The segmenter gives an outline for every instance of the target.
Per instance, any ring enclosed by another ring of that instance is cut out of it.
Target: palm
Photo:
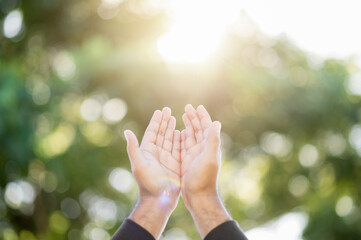
[[[180,135],[179,131],[175,131],[175,118],[170,116],[171,114],[169,108],[165,108],[163,112],[157,111],[154,114],[149,124],[142,140],[141,146],[139,148],[137,142],[133,145],[128,138],[128,150],[131,160],[133,172],[139,186],[141,197],[160,197],[165,201],[170,202],[171,205],[175,205],[179,196],[180,188]],[[137,141],[135,135],[130,133],[128,137],[133,138],[134,142]]]
[[[186,130],[182,131],[182,140],[181,155],[182,163],[181,168],[182,188],[182,192],[196,192],[203,191],[209,184],[210,179],[215,179],[212,177],[218,173],[218,161],[220,160],[219,140],[218,134],[220,125],[217,123],[213,123],[209,115],[203,106],[198,107],[197,111],[188,104],[186,107],[186,114],[182,117],[186,127]]]
[[[180,172],[179,159],[172,155],[172,153],[167,151],[166,150],[151,143],[143,144],[140,148],[141,156],[140,162],[142,162],[143,167],[147,170],[144,175],[144,179],[141,180],[147,184],[147,190],[152,193],[162,194],[164,191],[168,192],[172,195],[177,195],[179,192],[179,187],[181,186],[174,184],[180,181],[179,176]]]
[[[192,146],[191,146],[185,151],[185,155],[183,156],[182,157],[182,166],[181,164],[182,180],[184,176],[185,176],[189,169],[195,169],[191,166],[196,166],[197,164],[197,162],[201,162],[201,160],[204,154],[204,147],[206,143],[207,142],[202,142],[204,143],[197,143]]]

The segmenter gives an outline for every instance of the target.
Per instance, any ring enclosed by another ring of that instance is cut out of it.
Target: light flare
[[[158,207],[161,208],[162,208],[169,205],[170,201],[170,193],[167,191],[163,191],[162,195],[160,196],[160,200],[158,204]]]
[[[160,208],[167,208],[169,205],[171,199],[170,198],[170,192],[174,189],[180,188],[181,186],[181,181],[178,179],[171,177],[167,177],[163,180],[167,187],[168,186],[170,185],[169,189],[163,191],[161,195],[160,196],[158,206]]]
[[[167,182],[169,182],[173,184],[174,186],[172,187],[181,187],[181,181],[178,179],[171,177],[166,177],[165,180]]]
[[[158,39],[157,45],[158,51],[165,60],[172,62],[181,62],[198,63],[205,60],[215,53],[229,24],[235,21],[239,17],[240,5],[239,1],[233,0],[192,0],[185,0],[181,1],[173,0],[171,3],[171,14],[174,19],[174,23],[170,30]]]

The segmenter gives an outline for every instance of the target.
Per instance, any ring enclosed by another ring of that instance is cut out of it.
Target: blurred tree
[[[156,39],[168,26],[168,17],[164,10],[145,4],[153,1],[92,0],[88,1],[0,0],[0,24],[2,28],[0,38],[0,239],[108,239],[128,214],[136,198],[136,188],[131,176],[122,131],[130,127],[140,138],[153,111],[169,105],[179,120],[185,103],[204,104],[215,118],[223,123],[224,166],[222,172],[221,190],[225,201],[233,216],[246,231],[289,211],[301,211],[308,214],[309,221],[304,233],[304,239],[357,239],[361,238],[360,225],[360,148],[361,126],[359,122],[360,96],[353,92],[349,81],[359,70],[352,62],[332,59],[321,61],[302,51],[284,38],[271,39],[255,29],[254,34],[245,37],[230,31],[225,37],[217,54],[202,64],[167,64],[156,51]],[[185,234],[191,239],[200,239],[190,216],[181,201],[166,227],[165,238]],[[13,23],[9,25],[8,18],[13,12]],[[19,32],[12,38],[10,29]],[[241,22],[247,19],[246,14],[241,14]],[[16,20],[21,23],[16,30]],[[184,128],[180,122],[178,128]]]

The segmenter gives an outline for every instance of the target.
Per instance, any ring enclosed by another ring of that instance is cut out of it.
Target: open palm
[[[199,106],[196,111],[191,105],[187,105],[185,109],[186,113],[183,115],[183,119],[186,129],[181,132],[181,159],[182,163],[181,167],[182,195],[185,202],[187,204],[188,195],[203,194],[213,194],[216,189],[218,172],[219,170],[221,156],[220,145],[220,123],[216,121],[213,123],[206,109],[202,106]]]
[[[159,198],[160,203],[174,210],[177,203],[180,191],[180,132],[175,130],[176,120],[171,114],[170,108],[164,108],[162,112],[158,110],[155,111],[146,130],[140,146],[135,135],[130,130],[126,130],[125,134],[128,144],[127,150],[131,161],[132,170],[139,187],[140,198]]]

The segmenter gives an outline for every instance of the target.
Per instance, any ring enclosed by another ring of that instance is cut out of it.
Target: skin
[[[140,225],[153,235],[157,239],[159,238],[171,213],[176,208],[180,193],[180,185],[173,182],[180,182],[180,132],[175,130],[176,120],[171,114],[170,108],[165,108],[161,111],[155,111],[146,130],[140,146],[134,133],[127,129],[124,133],[127,141],[127,149],[131,164],[132,171],[139,188],[139,199],[134,209],[129,218]]]
[[[218,121],[212,121],[207,111],[202,105],[195,109],[190,105],[186,105],[183,119],[186,129],[181,132],[175,129],[176,120],[171,115],[171,110],[167,107],[160,111],[155,111],[146,130],[140,146],[134,133],[129,130],[124,131],[127,142],[127,149],[131,164],[132,171],[139,188],[139,199],[129,218],[144,228],[158,240],[170,216],[177,204],[181,192],[185,205],[190,212],[201,236],[203,238],[215,227],[231,218],[224,207],[218,194],[217,187],[218,178],[221,165],[220,135],[221,125]]]
[[[183,199],[186,206],[190,212],[201,236],[203,238],[215,227],[231,218],[224,207],[217,191],[217,185],[221,164],[220,136],[221,124],[217,121],[212,121],[204,106],[198,106],[196,111],[190,104],[185,107],[185,112],[183,119],[186,129],[181,132],[181,177],[182,185],[181,190]]]

